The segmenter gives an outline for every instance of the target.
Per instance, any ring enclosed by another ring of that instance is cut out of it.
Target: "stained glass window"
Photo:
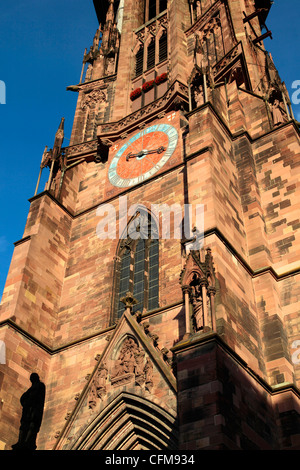
[[[148,309],[150,310],[154,309],[158,307],[158,291],[159,285],[158,283],[159,279],[158,274],[159,276],[159,263],[158,265],[159,257],[159,249],[158,240],[152,240],[150,245],[149,256],[149,290]]]
[[[134,258],[134,287],[133,294],[136,299],[139,303],[134,307],[134,311],[143,309],[145,287],[144,283],[145,273],[145,240],[139,238],[136,248]]]
[[[131,239],[129,235],[125,244],[127,248],[122,248],[116,267],[116,272],[115,311],[113,319],[120,318],[125,310],[124,304],[119,300],[123,297],[130,291],[138,302],[134,307],[133,311],[153,310],[159,306],[159,240],[151,238],[151,234],[155,233],[157,237],[157,227],[150,215],[145,213],[140,216],[143,223],[148,225],[137,227],[142,235],[147,234],[145,238]],[[135,224],[139,224],[138,219],[133,220]]]
[[[117,315],[119,318],[122,314],[124,310],[124,305],[120,300],[121,298],[125,296],[129,289],[130,271],[131,258],[131,254],[130,250],[127,249],[123,255],[121,259],[120,277],[119,286],[119,295],[118,310]]]

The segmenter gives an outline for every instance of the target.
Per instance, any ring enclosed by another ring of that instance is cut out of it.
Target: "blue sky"
[[[0,192],[1,208],[0,231],[0,298],[1,298],[14,247],[13,243],[22,238],[30,204],[27,200],[34,195],[42,154],[46,145],[52,149],[55,134],[61,118],[65,117],[65,138],[64,145],[68,145],[76,103],[77,94],[66,90],[67,86],[79,83],[84,49],[90,47],[95,33],[98,26],[92,0],[16,0],[3,4],[1,9],[0,30],[1,63],[0,80],[6,84],[6,104],[0,104]],[[292,83],[300,78],[299,53],[299,19],[300,5],[299,0],[276,0],[266,23],[273,34],[273,40],[267,39],[264,45],[272,54],[276,66],[291,95],[293,94]],[[300,120],[300,104],[293,106],[296,118]]]

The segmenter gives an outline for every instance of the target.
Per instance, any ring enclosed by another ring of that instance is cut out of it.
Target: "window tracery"
[[[117,256],[115,260],[115,282],[112,319],[112,323],[119,319],[124,311],[124,305],[121,299],[125,296],[127,292],[131,292],[138,302],[133,308],[133,312],[154,309],[158,307],[159,294],[158,290],[159,274],[159,252],[158,231],[156,223],[151,215],[147,212],[139,209],[127,227],[127,237],[121,240]]]
[[[151,21],[139,28],[135,33],[136,38],[135,45],[133,49],[133,62],[134,60],[132,83],[132,91],[140,89],[141,93],[136,101],[135,99],[133,106],[135,110],[163,96],[167,89],[167,80],[159,80],[159,77],[166,75],[168,70],[168,22],[167,13],[164,12],[156,17]],[[146,87],[149,81],[153,86],[150,88]],[[151,89],[150,93],[147,92]]]
[[[167,29],[168,27],[167,14],[154,20],[151,24],[139,29],[136,33],[136,42],[133,53],[135,58],[135,77],[137,77],[161,62],[167,59],[168,47],[168,40]]]

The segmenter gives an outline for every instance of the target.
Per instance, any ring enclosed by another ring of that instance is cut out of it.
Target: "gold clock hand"
[[[129,161],[130,158],[141,157],[145,154],[146,154],[146,152],[142,150],[143,151],[141,151],[136,154],[134,154],[130,152],[126,157],[126,161]]]
[[[161,153],[165,150],[166,150],[166,148],[162,146],[157,149],[151,150],[146,150],[145,153],[147,154],[156,153],[160,154]]]
[[[126,157],[126,161],[129,161],[130,158],[134,158],[137,157],[137,158],[150,154],[157,153],[159,154],[166,150],[166,148],[162,146],[157,149],[152,150],[148,150],[146,149],[141,151],[136,154],[134,154],[130,152]]]

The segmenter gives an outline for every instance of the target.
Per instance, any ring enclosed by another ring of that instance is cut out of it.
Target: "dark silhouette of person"
[[[11,446],[13,450],[36,450],[36,439],[41,425],[43,414],[45,398],[45,385],[41,382],[37,373],[31,373],[30,379],[32,386],[20,397],[20,402],[23,409],[20,423],[19,436],[18,442]]]

